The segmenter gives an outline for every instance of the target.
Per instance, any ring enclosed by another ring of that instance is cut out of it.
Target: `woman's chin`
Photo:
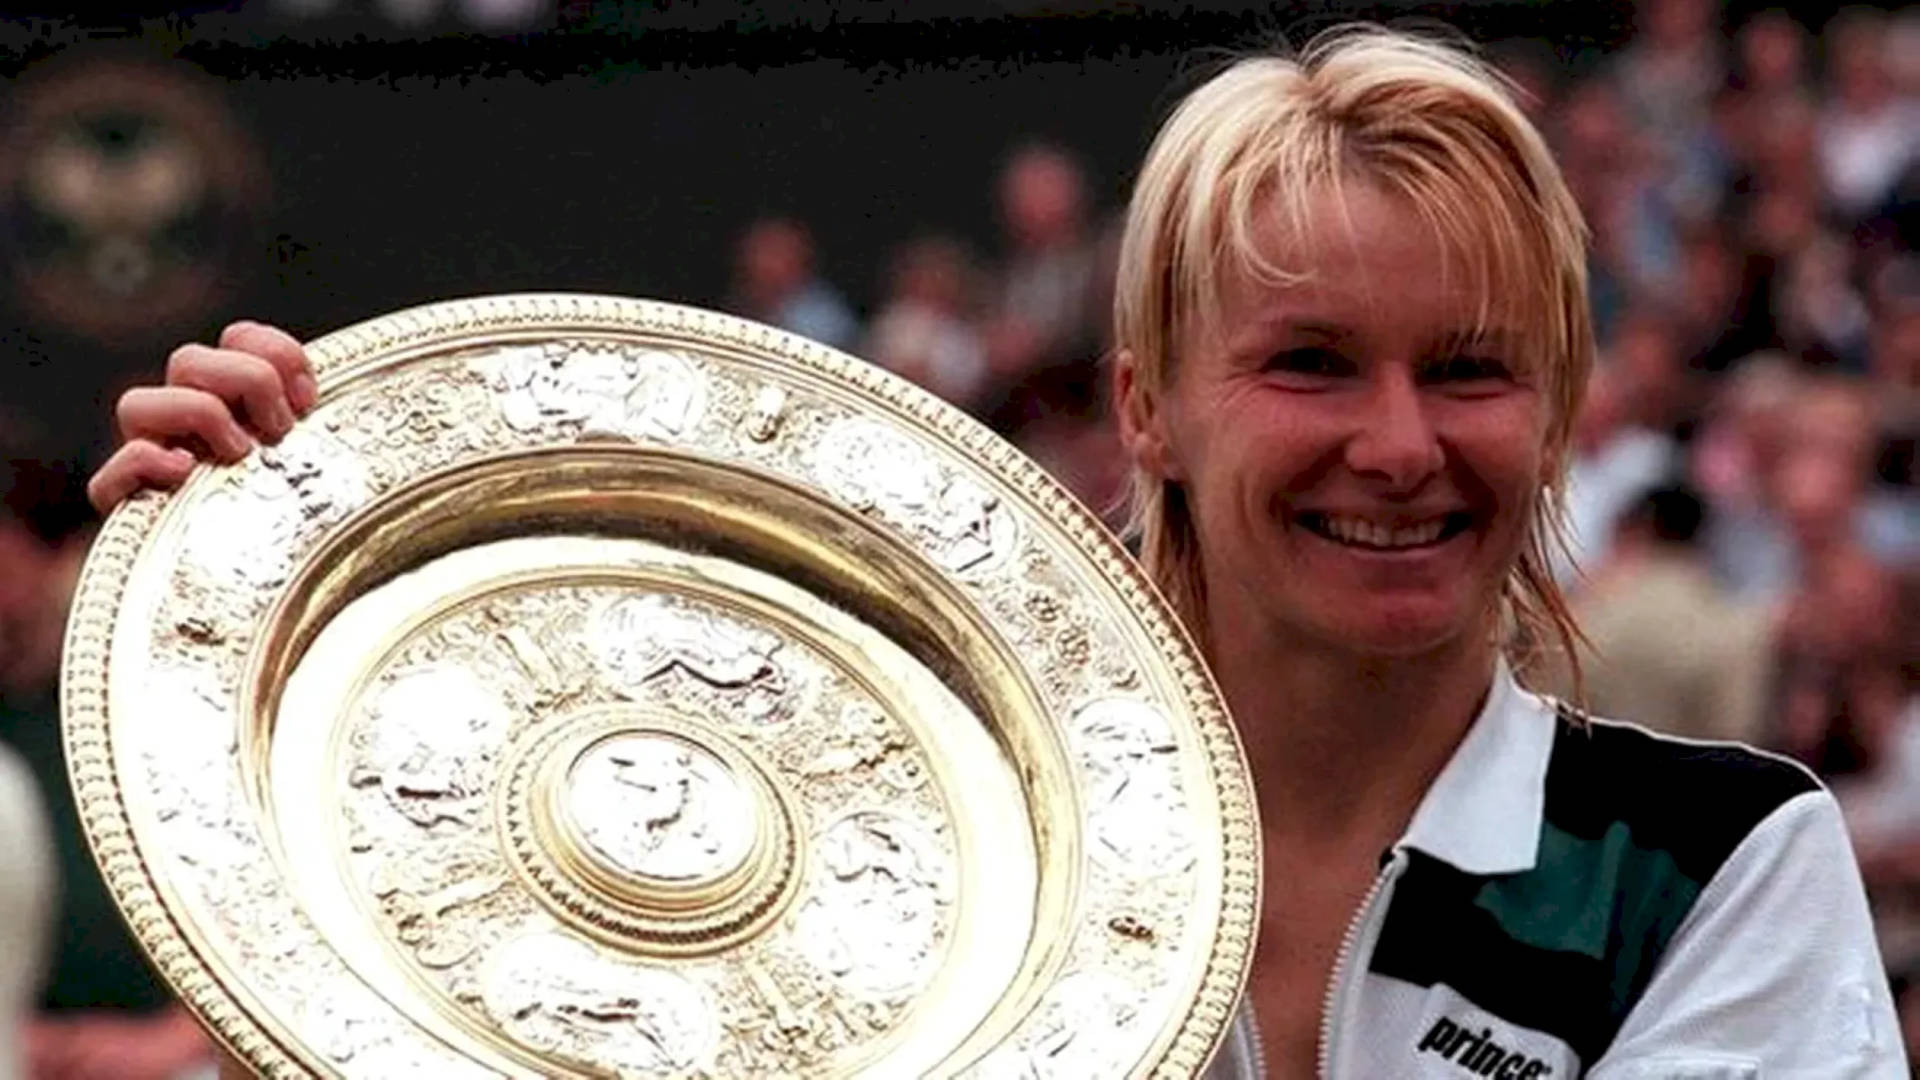
[[[1395,659],[1408,659],[1436,652],[1458,641],[1477,626],[1479,620],[1469,618],[1458,606],[1449,604],[1397,604],[1393,605],[1358,605],[1343,612],[1326,629],[1330,637],[1346,651],[1365,656]]]

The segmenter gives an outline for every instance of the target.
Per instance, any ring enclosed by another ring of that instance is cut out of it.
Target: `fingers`
[[[216,460],[231,462],[246,457],[254,441],[241,426],[223,399],[203,389],[183,386],[161,387],[138,387],[124,393],[118,401],[117,416],[124,437],[130,440],[146,438],[164,444],[176,444],[184,440],[199,440]]]
[[[148,439],[135,439],[119,448],[88,482],[88,497],[96,511],[103,515],[134,492],[148,487],[169,489],[179,486],[190,473],[195,463],[192,453],[183,449],[168,449]]]
[[[268,442],[277,442],[293,427],[294,415],[289,398],[290,389],[281,371],[273,362],[253,353],[188,344],[179,348],[169,357],[166,382],[169,387],[188,387],[205,391],[231,406],[238,405],[252,428]]]
[[[288,333],[257,322],[238,321],[225,328],[216,347],[193,344],[180,347],[168,359],[166,386],[133,388],[120,397],[116,414],[126,444],[89,480],[89,500],[103,514],[142,486],[172,488],[186,479],[197,455],[221,462],[236,462],[250,453],[256,438],[276,443],[293,428],[296,416],[310,411],[318,400],[318,387],[304,348]]]
[[[243,320],[228,325],[220,336],[218,343],[220,349],[248,353],[264,359],[278,371],[287,396],[294,410],[302,414],[311,409],[318,399],[317,384],[304,348],[295,338],[280,329],[256,322]]]

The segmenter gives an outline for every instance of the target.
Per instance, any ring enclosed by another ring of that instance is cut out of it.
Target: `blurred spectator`
[[[1126,521],[1124,499],[1128,475],[1127,458],[1119,442],[1117,430],[1107,410],[1094,408],[1080,411],[1060,410],[1046,413],[1032,421],[1022,430],[1019,444],[1022,450],[1047,470],[1109,527],[1118,533]]]
[[[1708,374],[1720,374],[1748,355],[1773,346],[1776,341],[1769,300],[1765,293],[1765,268],[1736,245],[1725,226],[1715,221],[1690,227],[1681,237],[1678,269],[1680,280],[1670,296],[1675,330],[1691,370]]]
[[[38,782],[24,758],[9,745],[0,744],[0,1078],[42,1076],[29,1047],[31,1020],[49,960],[48,938],[52,929],[57,885],[51,833]],[[29,655],[58,655],[58,637],[50,643],[32,615],[40,603],[33,575],[39,542],[8,506],[0,503],[0,715],[4,715],[7,691],[27,670]],[[0,495],[12,489],[9,463],[0,462]]]
[[[1920,391],[1920,258],[1909,256],[1886,267],[1881,275],[1875,304],[1878,314],[1871,345],[1870,373],[1876,382],[1911,402],[1915,392]]]
[[[1826,30],[1829,93],[1821,115],[1819,149],[1827,196],[1849,224],[1878,209],[1920,150],[1920,100],[1904,95],[1895,81],[1889,46],[1898,40],[1890,36],[1886,13],[1860,7],[1837,15]]]
[[[1777,633],[1774,736],[1779,746],[1827,777],[1870,771],[1878,764],[1882,736],[1889,730],[1882,674],[1894,613],[1894,592],[1889,574],[1852,551],[1813,566],[1785,606]]]
[[[1721,382],[1714,397],[1705,404],[1690,447],[1690,480],[1711,505],[1724,509],[1752,507],[1763,501],[1765,478],[1784,438],[1785,413],[1790,409],[1801,380],[1792,361],[1779,351],[1764,351],[1744,357],[1735,370]]]
[[[1061,408],[1084,410],[1095,397],[1099,374],[1098,353],[1106,313],[1097,309],[1098,300],[1106,294],[1098,278],[1102,270],[1098,243],[1089,226],[1085,177],[1078,162],[1062,149],[1036,144],[1012,156],[1000,178],[1000,210],[1010,252],[999,274],[988,325],[987,344],[991,378],[985,405],[990,424],[1008,433],[1048,411]]]
[[[1560,568],[1562,581],[1572,580],[1574,568],[1590,569],[1604,562],[1617,521],[1642,493],[1672,472],[1677,448],[1669,432],[1684,401],[1684,379],[1672,324],[1648,312],[1631,317],[1623,326],[1590,379],[1586,404],[1576,423],[1574,459],[1568,481],[1568,553],[1573,565]]]
[[[977,407],[988,377],[986,353],[982,336],[972,317],[972,268],[965,250],[951,238],[931,235],[910,243],[898,252],[891,268],[885,305],[874,319],[865,348],[866,358],[897,372],[948,401],[968,409]]]
[[[1714,101],[1713,139],[1723,155],[1728,195],[1751,194],[1761,189],[1791,186],[1803,192],[1817,191],[1817,162],[1811,136],[1817,101],[1808,79],[1808,47],[1805,27],[1782,11],[1763,11],[1747,21],[1737,32],[1735,66],[1728,83]]]
[[[1795,101],[1808,102],[1812,98],[1808,79],[1808,36],[1804,27],[1790,15],[1777,9],[1760,12],[1748,20],[1737,33],[1737,65],[1733,82],[1746,97],[1763,109]]]
[[[6,948],[0,955],[0,995],[11,995],[15,963],[36,965],[27,994],[38,995],[41,1012],[24,1027],[24,1048],[31,1077],[53,1080],[177,1080],[211,1068],[211,1047],[205,1035],[152,974],[120,919],[82,835],[65,767],[57,693],[60,653],[66,611],[88,544],[79,471],[12,452],[0,460],[0,666],[0,739],[25,764],[0,769],[0,845],[8,864],[0,868],[0,929]],[[58,893],[58,925],[21,909],[15,889],[28,887],[42,873],[50,896]],[[43,869],[34,867],[36,842],[23,834],[44,808],[51,825]],[[31,816],[18,801],[20,797],[34,799]],[[12,783],[16,770],[24,787]]]
[[[1854,373],[1865,372],[1871,324],[1866,302],[1851,280],[1850,250],[1842,240],[1829,234],[1815,233],[1796,243],[1779,279],[1780,293],[1775,306],[1779,313],[1778,330],[1788,349],[1813,362]]]
[[[787,219],[764,219],[751,225],[739,243],[732,309],[751,318],[841,349],[852,349],[858,337],[858,323],[841,295],[816,275],[812,237],[803,225]]]
[[[1881,566],[1901,562],[1909,542],[1901,525],[1911,510],[1911,491],[1874,488],[1874,464],[1884,442],[1871,387],[1861,380],[1839,376],[1796,374],[1791,368],[1771,366],[1727,393],[1727,411],[1713,421],[1695,449],[1695,470],[1706,489],[1720,494],[1717,509],[1727,520],[1714,528],[1708,544],[1717,573],[1739,595],[1750,598],[1782,598],[1824,564],[1856,558]]]
[[[1677,261],[1677,232],[1660,187],[1659,150],[1629,119],[1619,88],[1610,81],[1595,79],[1576,87],[1566,98],[1553,133],[1569,186],[1592,229],[1590,283],[1596,330],[1603,341],[1609,338],[1620,314],[1641,296],[1670,294]]]
[[[1887,497],[1900,498],[1900,493],[1886,493],[1873,487],[1874,466],[1883,442],[1878,404],[1869,385],[1857,379],[1821,378],[1809,380],[1784,427],[1786,442],[1774,478],[1775,499],[1798,558],[1804,566],[1856,553],[1870,561],[1889,566],[1899,562],[1903,553],[1875,544],[1876,539],[1889,540],[1870,526],[1876,504]]]
[[[1683,487],[1665,486],[1644,492],[1624,514],[1607,558],[1574,601],[1575,612],[1595,654],[1583,669],[1587,704],[1601,715],[1628,717],[1653,729],[1686,737],[1761,742],[1769,625],[1762,611],[1736,605],[1714,580],[1695,543],[1706,511],[1697,494]]]
[[[1706,125],[1709,101],[1726,78],[1717,33],[1718,4],[1713,0],[1640,0],[1636,21],[1637,36],[1616,61],[1614,75],[1637,127],[1659,141],[1688,139]]]
[[[1817,113],[1809,106],[1788,102],[1773,109],[1757,126],[1749,141],[1742,174],[1734,181],[1741,198],[1733,208],[1741,211],[1745,242],[1756,255],[1775,260],[1788,260],[1821,230]]]
[[[1789,606],[1778,646],[1781,745],[1823,774],[1840,804],[1874,905],[1883,954],[1890,966],[1903,967],[1920,960],[1920,701],[1911,679],[1917,658],[1912,582],[1903,603],[1894,575],[1866,560],[1850,555],[1818,568]]]
[[[1902,649],[1894,575],[1863,542],[1862,508],[1877,439],[1873,408],[1864,386],[1854,381],[1828,378],[1807,382],[1784,426],[1785,441],[1770,482],[1771,500],[1792,561],[1791,584],[1782,612],[1776,652],[1779,676],[1777,733],[1783,747],[1826,773],[1855,771],[1876,752],[1873,740],[1887,729],[1884,677]]]

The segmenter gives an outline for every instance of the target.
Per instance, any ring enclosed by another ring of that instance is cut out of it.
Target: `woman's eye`
[[[1317,347],[1304,347],[1280,351],[1268,361],[1268,370],[1291,374],[1314,376],[1337,376],[1352,373],[1353,367],[1346,359],[1333,350]]]

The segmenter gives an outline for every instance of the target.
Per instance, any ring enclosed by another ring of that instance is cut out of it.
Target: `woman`
[[[1124,440],[1134,464],[1142,558],[1204,646],[1246,739],[1264,816],[1266,908],[1246,1009],[1213,1067],[1216,1076],[1593,1078],[1906,1075],[1857,873],[1832,799],[1801,769],[1733,747],[1683,744],[1577,715],[1518,687],[1501,642],[1575,636],[1545,560],[1570,429],[1592,353],[1579,216],[1540,138],[1484,69],[1451,48],[1366,29],[1325,38],[1297,59],[1244,60],[1198,89],[1166,124],[1142,169],[1126,229],[1116,304],[1116,391]],[[298,344],[274,330],[241,323],[214,350],[190,345],[173,356],[168,387],[131,391],[120,404],[130,441],[93,481],[103,509],[140,484],[176,484],[192,462],[165,446],[191,439],[222,460],[244,454],[249,433],[276,439],[313,399]]]

